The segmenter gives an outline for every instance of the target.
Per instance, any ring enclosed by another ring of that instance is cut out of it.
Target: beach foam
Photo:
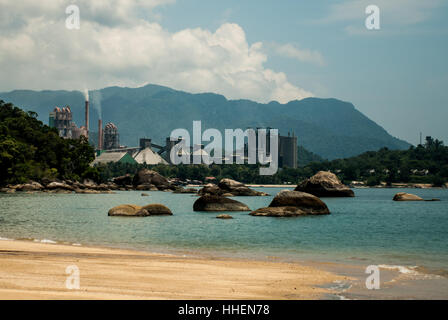
[[[35,239],[32,241],[37,242],[51,244],[55,244],[58,242],[49,239],[45,239],[39,240],[40,239]]]

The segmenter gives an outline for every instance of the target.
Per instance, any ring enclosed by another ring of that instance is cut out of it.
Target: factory
[[[72,113],[70,108],[71,107],[67,106],[62,108],[56,107],[54,108],[53,112],[50,112],[49,119],[49,126],[57,129],[59,134],[62,138],[69,139],[78,139],[82,136],[88,137],[88,132],[86,127],[82,126],[78,128],[72,119]]]
[[[154,144],[150,138],[141,138],[138,147],[125,147],[120,145],[120,138],[117,126],[114,123],[108,122],[103,129],[102,119],[98,119],[98,136],[96,152],[96,157],[92,164],[106,164],[110,162],[148,164],[146,165],[171,164],[170,154],[172,149],[179,141],[172,141],[167,137],[164,146]],[[82,136],[89,138],[89,102],[86,96],[85,107],[85,125],[78,128],[73,121],[73,116],[69,106],[61,108],[55,107],[49,116],[49,125],[57,129],[61,137],[68,139],[78,139]],[[297,168],[298,153],[297,138],[292,132],[292,136],[289,132],[287,136],[278,136],[278,164],[280,168]],[[194,158],[202,159],[208,153],[204,149],[204,145],[190,147],[190,150],[182,150],[192,163]],[[266,156],[270,157],[270,132],[271,128],[266,128]],[[244,145],[243,161],[247,164],[248,152],[248,143]],[[257,128],[256,147],[258,158],[258,130],[264,128]],[[237,154],[234,153],[233,160],[236,161]],[[227,159],[223,156],[223,163]]]

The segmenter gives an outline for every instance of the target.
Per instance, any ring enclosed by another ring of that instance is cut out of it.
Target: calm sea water
[[[142,197],[140,192],[119,192],[113,195],[53,194],[0,194],[0,238],[31,239],[138,249],[159,252],[189,252],[255,258],[277,257],[288,260],[300,260],[307,259],[361,263],[425,266],[431,268],[448,269],[448,189],[356,189],[356,198],[323,198],[333,214],[325,216],[286,218],[252,217],[246,212],[233,212],[233,220],[216,219],[217,213],[193,212],[192,206],[197,197],[189,194],[176,194],[161,192],[150,192],[150,197]],[[111,207],[126,203],[144,205],[151,203],[163,203],[173,211],[173,216],[137,218],[108,217],[107,212]],[[441,202],[392,202],[393,195],[401,191],[414,193],[426,198],[440,198]],[[239,197],[235,199],[245,203],[252,209],[268,206],[272,197]],[[282,189],[261,188],[257,189],[274,195]]]

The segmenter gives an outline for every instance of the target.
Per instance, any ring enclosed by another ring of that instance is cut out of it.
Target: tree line
[[[80,180],[86,178],[92,178],[99,179],[98,169],[90,166],[95,157],[94,149],[83,136],[81,139],[62,139],[55,128],[51,128],[38,120],[35,112],[26,112],[10,103],[0,100],[0,185],[19,183],[24,183],[30,180],[38,181],[59,179],[72,180]]]

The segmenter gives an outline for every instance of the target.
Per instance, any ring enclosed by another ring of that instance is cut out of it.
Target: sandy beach
[[[332,291],[319,287],[346,278],[313,267],[290,263],[178,256],[117,249],[102,248],[5,240],[0,242],[0,299],[318,299],[323,298]],[[66,267],[76,265],[80,272],[80,289],[66,289]]]

